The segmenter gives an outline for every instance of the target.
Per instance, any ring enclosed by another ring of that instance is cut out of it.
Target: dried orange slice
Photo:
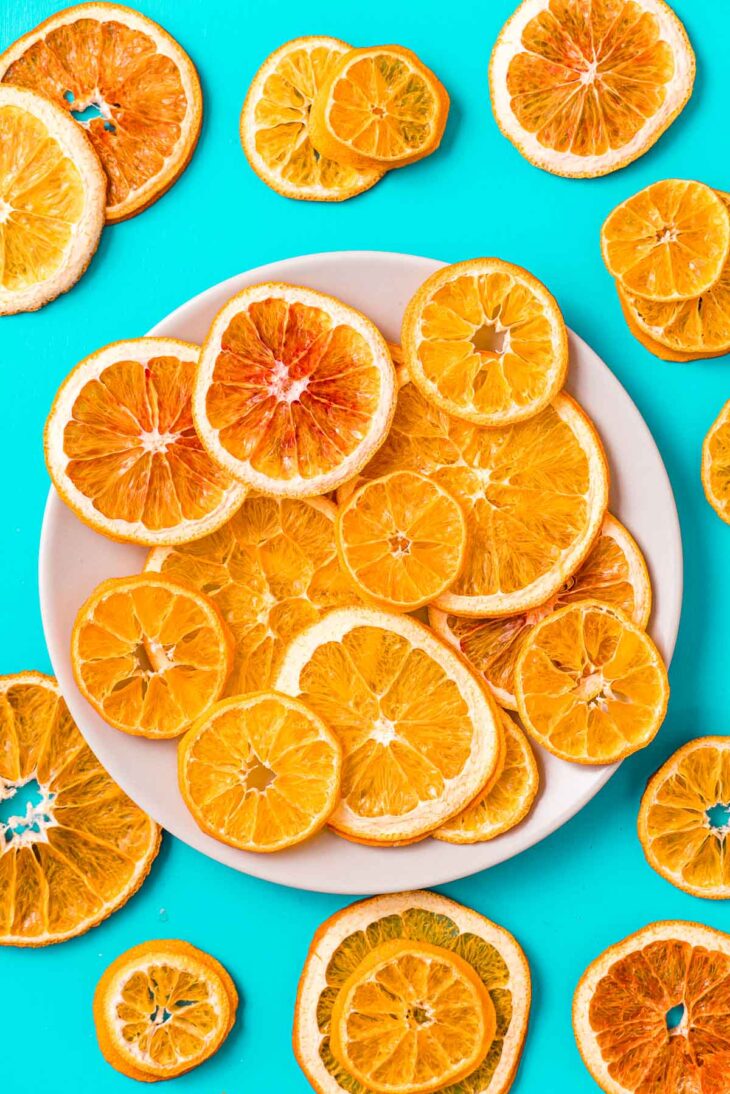
[[[308,289],[284,284],[266,283],[244,289],[230,300],[216,316],[202,351],[193,402],[194,417],[199,436],[213,458],[233,476],[268,495],[313,496],[328,492],[356,474],[384,440],[392,418],[395,399],[395,372],[385,339],[364,315],[330,296]]]
[[[490,61],[490,91],[493,111],[500,130],[532,164],[555,174],[573,177],[594,177],[615,171],[643,155],[679,115],[692,94],[696,61],[682,22],[663,0],[524,0],[501,30]]]
[[[407,305],[403,319],[401,340],[409,376],[427,399],[449,414],[486,426],[504,426],[534,416],[552,400],[564,383],[568,362],[567,331],[557,303],[544,286],[527,271],[497,258],[474,259],[442,268],[428,278]]]
[[[596,599],[624,610],[638,627],[646,629],[651,611],[652,597],[650,577],[641,551],[627,529],[615,518],[607,513],[598,536],[583,563],[552,598],[537,608],[513,616],[489,619],[467,619],[443,612],[433,606],[429,608],[429,622],[436,632],[462,653],[491,688],[498,702],[509,709],[516,709],[514,690],[514,668],[522,643],[537,622],[564,605],[584,599]]]
[[[133,947],[116,958],[102,974],[94,994],[93,1011],[99,1047],[108,1063],[123,1074],[138,1081],[151,1082],[172,1078],[193,1069],[213,1055],[224,1042],[235,1022],[238,996],[234,983],[226,970],[215,958],[182,940],[151,940]]]
[[[316,932],[300,979],[294,1022],[294,1052],[311,1086],[321,1094],[333,1094],[342,1089],[365,1089],[389,1094],[457,1088],[477,1094],[506,1094],[512,1085],[519,1062],[527,1026],[531,992],[529,967],[521,948],[508,932],[475,912],[438,894],[424,891],[396,893],[354,903],[326,920]],[[448,1083],[447,1069],[481,1054],[481,1058],[463,1079]],[[390,998],[388,1008],[373,1006],[386,995]],[[436,1085],[439,1072],[447,1086]],[[433,1022],[418,1022],[425,1013]],[[357,1072],[369,1079],[367,1083],[355,1076]],[[373,1029],[368,1043],[366,1025]]]
[[[629,329],[636,340],[649,352],[660,359],[666,361],[682,363],[722,355],[718,353],[702,352],[696,353],[688,353],[673,349],[656,340],[646,333],[638,323],[635,305],[639,302],[640,298],[636,297],[630,297],[617,281],[616,286],[623,315]],[[674,305],[651,302],[641,298],[641,303],[656,307],[673,307]],[[690,301],[685,303],[692,305]]]
[[[38,309],[73,286],[84,273],[97,247],[104,221],[107,182],[97,156],[84,135],[63,111],[42,97],[26,90],[0,84],[0,316]]]
[[[434,152],[441,142],[449,111],[449,94],[432,71],[426,67],[412,51],[397,45],[388,45],[354,49],[338,57],[329,69],[316,94],[309,121],[311,142],[320,154],[355,168],[381,171],[408,165]]]
[[[515,686],[518,709],[524,727],[536,741],[562,759],[590,765],[613,763],[646,746],[656,734],[665,715],[669,692],[666,668],[651,638],[620,611],[594,599],[569,604],[540,621],[523,642],[515,669]]]
[[[302,842],[322,828],[336,805],[339,793],[343,750],[323,721],[299,701],[270,691],[225,699],[208,710],[187,732],[180,743],[178,757],[179,784],[184,800],[202,830],[229,845],[253,852],[275,852]]]
[[[337,546],[342,565],[363,597],[388,608],[409,612],[426,604],[445,591],[459,575],[463,565],[466,547],[466,522],[461,508],[452,496],[437,483],[413,472],[402,471],[363,484],[340,511],[337,522]]]
[[[113,539],[148,545],[182,543],[205,535],[224,523],[241,503],[247,491],[213,462],[199,441],[192,422],[191,400],[200,347],[170,338],[141,338],[113,343],[86,358],[69,374],[56,395],[45,429],[45,453],[49,473],[62,499],[85,523]]]
[[[707,434],[703,443],[702,456],[701,477],[706,497],[710,504],[725,523],[730,523],[730,400],[723,407]]]
[[[86,699],[109,725],[133,735],[155,738],[177,737],[220,697],[231,666],[232,650],[229,634],[213,603],[192,588],[153,573],[102,581],[79,610],[72,633],[71,658],[75,681]]]
[[[127,902],[145,880],[160,846],[160,828],[124,794],[98,762],[72,720],[54,679],[35,672],[0,677],[0,801],[11,802],[18,794],[25,798],[25,809],[0,821],[0,945],[41,946],[70,939],[89,930]]]
[[[705,1094],[724,1094],[730,1073],[730,1052],[726,1035],[730,1014],[730,935],[693,923],[670,921],[651,924],[603,952],[587,969],[576,988],[573,1005],[573,1023],[577,1043],[585,1065],[605,1094],[642,1094],[649,1091],[665,1092],[696,1091]]]
[[[245,100],[240,119],[240,135],[244,151],[252,168],[265,183],[284,196],[301,200],[342,201],[369,189],[382,178],[382,170],[358,169],[319,154],[312,145],[309,134],[310,114],[316,94],[338,59],[350,51],[350,47],[339,39],[309,35],[289,41],[271,54],[256,73]]]
[[[718,281],[728,256],[730,245],[730,219],[727,206],[716,192],[701,182],[667,179],[654,183],[627,199],[613,210],[601,228],[601,245],[604,260],[609,271],[628,293],[657,302],[673,302],[687,300],[705,293]]]
[[[469,804],[489,779],[498,763],[501,731],[498,710],[461,659],[422,624],[410,617],[366,608],[337,608],[294,639],[286,652],[275,685],[277,690],[300,698],[332,728],[343,748],[342,798],[329,823],[339,834],[364,842],[397,843],[421,838]]]
[[[64,8],[19,39],[0,56],[0,81],[37,91],[73,117],[89,136],[108,178],[106,217],[108,223],[127,219],[151,205],[177,180],[192,156],[202,123],[202,95],[196,69],[179,44],[156,23],[126,6],[96,1]]]

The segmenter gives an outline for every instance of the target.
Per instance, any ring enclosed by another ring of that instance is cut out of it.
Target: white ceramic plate
[[[489,843],[457,846],[429,839],[406,848],[380,849],[356,845],[325,832],[298,848],[273,855],[257,855],[233,849],[201,833],[185,806],[177,787],[175,741],[154,742],[129,736],[108,727],[83,699],[74,684],[69,657],[70,633],[78,607],[101,579],[141,571],[146,551],[105,539],[80,523],[51,489],[43,523],[40,556],[40,596],[45,633],[53,666],[72,714],[95,753],[126,792],[171,833],[212,858],[257,877],[303,889],[348,894],[378,893],[443,884],[494,865],[536,844],[576,814],[608,780],[615,769],[574,766],[541,751],[542,790],[534,810],[524,824]],[[646,555],[654,584],[655,604],[650,630],[667,660],[671,659],[678,629],[682,592],[682,554],[679,524],[670,482],[650,432],[633,402],[610,370],[582,340],[571,333],[569,387],[597,424],[607,450],[612,470],[611,508],[636,536]],[[365,312],[390,340],[398,340],[403,307],[422,281],[443,263],[422,257],[380,252],[343,252],[305,256],[268,265],[224,281],[177,309],[148,333],[201,342],[215,313],[235,291],[266,279],[308,286],[337,296]]]

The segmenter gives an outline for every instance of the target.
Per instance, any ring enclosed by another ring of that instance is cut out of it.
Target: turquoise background
[[[727,97],[730,21],[726,0],[675,0],[698,55],[695,95],[681,117],[650,153],[627,169],[601,180],[563,180],[532,168],[498,132],[490,111],[486,75],[490,48],[516,0],[422,0],[418,3],[267,0],[144,0],[144,11],[178,38],[198,66],[205,94],[205,125],[192,164],[170,192],[138,218],[106,230],[88,273],[72,291],[38,313],[0,321],[0,462],[4,514],[0,519],[0,568],[5,583],[0,604],[0,672],[50,668],[39,616],[36,571],[38,542],[48,483],[42,456],[41,430],[58,383],[79,359],[111,340],[141,335],[171,310],[219,280],[266,262],[302,253],[351,248],[389,249],[455,260],[491,253],[524,265],[546,282],[561,304],[566,320],[608,362],[640,407],[664,456],[679,506],[685,549],[685,599],[667,720],[654,746],[629,760],[599,796],[560,832],[515,860],[443,890],[512,930],[527,952],[535,979],[532,1023],[515,1089],[518,1094],[587,1094],[596,1088],[579,1060],[570,1025],[571,994],[583,969],[604,947],[655,919],[684,918],[730,929],[727,905],[694,900],[664,882],[645,865],[634,827],[645,780],[678,745],[697,735],[728,732],[729,530],[704,501],[699,476],[701,440],[730,391],[727,361],[667,365],[648,355],[628,333],[599,253],[599,224],[618,201],[659,177],[688,176],[730,190]],[[241,1020],[215,1059],[172,1085],[183,1094],[308,1091],[289,1046],[296,982],[314,928],[347,899],[287,890],[233,873],[167,836],[148,882],[127,907],[84,937],[43,951],[0,950],[0,978],[4,1019],[0,1087],[11,1094],[27,1089],[122,1094],[134,1085],[107,1066],[97,1050],[91,1017],[91,995],[101,971],[116,954],[142,940],[162,936],[185,938],[217,955],[236,978],[243,1000]],[[434,68],[453,96],[445,142],[436,156],[388,177],[369,193],[340,205],[289,202],[272,192],[253,175],[238,144],[238,115],[247,86],[265,56],[289,37],[328,33],[359,45],[393,41],[409,46]],[[0,0],[0,49],[63,5],[42,0]]]

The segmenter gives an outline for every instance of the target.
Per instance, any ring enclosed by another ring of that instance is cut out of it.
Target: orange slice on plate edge
[[[704,439],[702,453],[701,477],[707,500],[716,512],[726,523],[730,523],[730,400],[723,407]]]
[[[51,16],[10,46],[0,57],[0,81],[31,89],[48,98],[70,116],[86,113],[91,106],[94,113],[89,119],[78,119],[95,149],[108,178],[106,218],[109,223],[132,217],[156,201],[176,180],[190,161],[202,123],[202,96],[197,73],[189,57],[169,34],[154,22],[130,8],[111,3],[95,2],[71,6]]]
[[[241,503],[247,491],[210,458],[198,438],[193,424],[191,403],[200,347],[171,338],[139,338],[110,344],[83,360],[68,376],[57,393],[45,428],[45,454],[49,472],[59,495],[83,522],[112,539],[148,545],[180,543],[206,535],[225,522]]]
[[[106,179],[91,144],[64,112],[42,97],[27,90],[0,84],[0,281],[0,316],[38,309],[73,286],[84,273],[97,247],[104,222]]]
[[[313,147],[309,135],[310,113],[318,90],[337,61],[351,49],[348,45],[335,38],[311,36],[294,39],[273,52],[260,67],[250,86],[240,117],[240,135],[244,151],[253,170],[270,187],[284,196],[302,200],[341,201],[370,189],[382,176],[381,170],[355,168],[320,154]]]
[[[594,177],[615,171],[643,155],[679,115],[692,94],[696,60],[683,25],[664,0],[594,0],[590,5],[577,0],[524,0],[503,27],[492,52],[489,76],[492,107],[499,128],[530,163],[555,174],[576,177]]]
[[[34,671],[0,678],[0,798],[9,801],[23,788],[32,787],[38,800],[27,803],[23,814],[8,817],[0,826],[0,945],[41,946],[70,939],[92,928],[123,905],[142,885],[159,850],[161,829],[126,796],[97,761],[70,716],[55,680]]]

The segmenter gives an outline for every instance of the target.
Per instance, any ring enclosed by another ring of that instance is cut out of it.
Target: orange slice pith
[[[213,603],[191,588],[157,574],[143,574],[125,578],[108,579],[98,586],[78,612],[72,635],[71,658],[76,683],[86,699],[109,725],[134,735],[158,738],[177,737],[221,695],[232,661],[231,639]]]
[[[182,173],[192,155],[200,131],[202,115],[202,98],[198,77],[190,58],[162,28],[136,11],[118,4],[95,2],[71,6],[49,18],[10,46],[0,57],[0,80],[39,92],[71,115],[95,106],[98,116],[79,122],[89,136],[108,178],[107,222],[119,221],[137,214],[160,197]]]
[[[601,229],[601,246],[604,260],[609,271],[628,293],[657,302],[676,302],[696,297],[708,291],[718,280],[725,264],[730,246],[730,219],[727,206],[718,194],[703,183],[677,179],[667,179],[652,184],[625,200],[610,213]]]
[[[375,326],[360,313],[326,294],[290,285],[267,283],[246,288],[226,303],[214,321],[202,350],[192,409],[198,433],[213,458],[239,480],[267,493],[288,496],[312,496],[325,493],[353,476],[386,438],[395,403],[395,373],[386,342]]]
[[[118,957],[106,968],[95,990],[93,1012],[99,1046],[108,1063],[122,1073],[139,1081],[152,1082],[181,1075],[202,1063],[220,1048],[235,1022],[238,996],[234,983],[224,967],[210,955],[181,940],[154,940],[134,946]]]
[[[336,833],[359,840],[390,844],[422,838],[473,800],[494,771],[499,758],[501,730],[496,707],[457,655],[412,617],[355,606],[335,610],[294,639],[286,651],[274,688],[299,698],[328,724],[343,747],[342,796],[329,822]]]
[[[716,512],[726,523],[730,523],[730,400],[723,407],[707,434],[703,443],[701,475],[704,490],[708,501]]]
[[[353,168],[316,152],[309,137],[310,112],[318,90],[334,63],[351,48],[346,43],[334,38],[311,36],[294,39],[286,43],[268,57],[253,79],[241,113],[240,132],[243,148],[252,168],[267,185],[287,197],[303,200],[340,201],[356,195],[372,187],[383,176],[380,170]]]
[[[110,344],[84,360],[71,372],[58,391],[45,429],[45,454],[50,475],[62,499],[87,524],[111,538],[146,545],[180,543],[206,535],[227,520],[242,501],[247,491],[211,460],[198,438],[192,422],[191,400],[200,348],[171,338],[142,338]]]
[[[522,725],[535,740],[562,759],[585,764],[611,764],[647,745],[657,733],[665,714],[669,692],[666,669],[652,640],[620,611],[594,599],[567,605],[538,623],[522,644],[515,671],[516,697]]]
[[[574,177],[598,177],[621,168],[646,152],[681,112],[692,93],[696,61],[683,25],[664,0],[594,0],[590,4],[577,0],[524,0],[501,30],[490,61],[490,92],[495,118],[502,132],[532,164],[556,174]]]
[[[496,1027],[485,1057],[463,1081],[463,1088],[474,1094],[505,1094],[512,1085],[522,1050],[530,1007],[530,972],[524,955],[512,936],[482,916],[438,894],[429,892],[402,892],[358,902],[328,918],[316,932],[300,980],[294,1020],[294,1052],[301,1067],[317,1094],[336,1094],[340,1091],[374,1089],[357,1081],[333,1054],[333,1027],[344,986],[375,956],[393,943],[411,948],[415,956],[422,945],[424,955],[435,950],[466,962],[481,981],[490,998],[495,1013]],[[416,976],[400,982],[400,988],[419,994]],[[454,1045],[460,1036],[454,1031]],[[374,1059],[365,1063],[372,1068]]]
[[[0,826],[0,945],[41,946],[69,939],[85,932],[123,905],[141,886],[159,850],[160,828],[122,792],[94,757],[71,718],[54,679],[33,671],[0,678],[0,801],[13,798],[18,789],[36,782],[39,802],[27,806],[24,816],[8,817]]]
[[[90,144],[65,113],[43,98],[29,91],[0,84],[0,315],[35,310],[67,290],[82,276],[97,247],[104,221],[106,179]]]
[[[324,722],[301,702],[273,692],[261,692],[223,700],[210,709],[187,732],[179,745],[178,762],[180,790],[198,825],[210,835],[230,845],[253,852],[276,852],[307,839],[324,826],[339,796],[342,752],[339,744]]]
[[[445,591],[458,576],[463,565],[466,546],[466,524],[461,508],[452,496],[434,481],[412,472],[403,471],[363,484],[340,511],[337,522],[337,546],[343,566],[364,598],[396,610],[411,611],[426,604]]]
[[[546,288],[526,270],[498,258],[473,259],[437,270],[423,283],[407,306],[402,325],[401,341],[410,378],[428,399],[445,412],[481,425],[501,426],[533,416],[552,400],[564,383],[568,362],[567,332],[558,305]]]
[[[538,608],[514,616],[484,620],[460,618],[430,607],[429,622],[438,634],[460,651],[491,688],[498,702],[506,708],[516,710],[514,690],[514,668],[523,641],[537,622],[562,606],[583,599],[596,599],[624,610],[638,627],[646,628],[651,611],[652,597],[651,582],[643,555],[633,538],[619,521],[607,513],[599,534],[585,560],[554,597]]]
[[[708,736],[691,741],[676,751],[650,780],[642,798],[638,821],[638,833],[647,861],[664,878],[684,891],[696,896],[714,899],[730,898],[730,851],[727,812],[730,807],[730,738]]]
[[[666,1092],[695,1091],[705,1094],[722,1094],[727,1088],[730,1060],[726,1032],[730,1014],[730,935],[697,924],[676,921],[653,923],[605,951],[588,967],[577,987],[573,1004],[573,1024],[579,1050],[591,1075],[606,1094],[642,1094],[651,1090]],[[679,1024],[669,1027],[668,1015],[682,1011]]]
[[[322,154],[354,167],[385,170],[405,166],[432,153],[439,145],[445,128],[449,109],[449,96],[442,84],[412,51],[398,45],[352,49],[338,58],[332,66],[316,95],[310,118],[310,135],[315,148]]]

